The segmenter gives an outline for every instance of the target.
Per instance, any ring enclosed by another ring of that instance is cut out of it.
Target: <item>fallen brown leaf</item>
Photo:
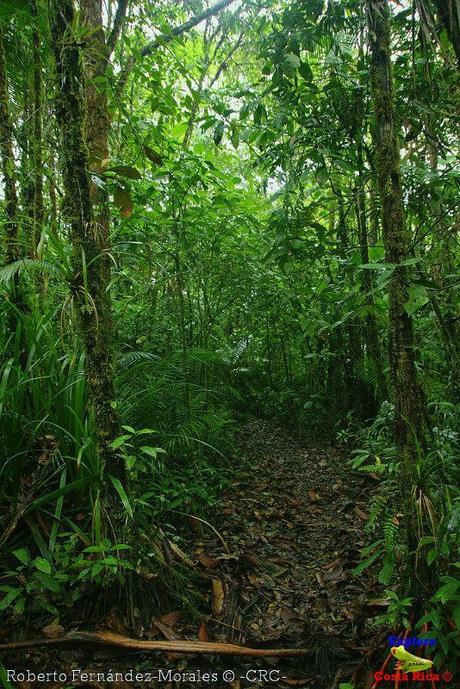
[[[316,579],[321,586],[324,586],[325,581],[324,580],[324,576],[322,572],[316,572],[315,575]]]
[[[177,623],[179,619],[181,614],[180,611],[174,611],[169,613],[162,615],[159,619],[160,622],[166,625],[168,625],[172,627]]]
[[[214,569],[219,566],[219,561],[216,559],[207,555],[206,553],[202,552],[198,555],[198,557],[197,558],[202,565],[206,568],[210,569]]]
[[[245,564],[249,565],[254,568],[258,568],[259,567],[259,563],[256,558],[252,555],[248,553],[243,553],[240,558]]]
[[[283,564],[288,564],[288,560],[285,558],[281,556],[277,555],[272,555],[267,559],[271,562],[280,564],[285,565]]]
[[[180,611],[173,611],[175,612],[168,613],[155,620],[151,624],[151,628],[145,632],[147,639],[152,640],[159,636],[162,632],[161,628],[160,630],[161,625],[165,625],[167,629],[172,629],[177,622],[180,617]]]
[[[191,560],[182,550],[177,544],[171,541],[168,541],[169,546],[170,548],[173,552],[180,560],[186,564],[191,567],[195,566],[193,562]]]
[[[324,583],[326,584],[333,581],[337,581],[343,574],[343,569],[342,564],[340,560],[336,560],[330,565],[328,565],[326,573],[324,576]]]
[[[201,622],[198,629],[198,640],[203,641],[209,641],[209,638],[206,625],[205,622]]]
[[[203,530],[202,525],[196,518],[192,516],[188,516],[188,520],[192,530],[197,536],[202,536]]]
[[[153,626],[157,628],[166,639],[170,641],[179,640],[182,638],[172,627],[157,620]]]
[[[63,635],[65,632],[64,628],[55,620],[47,626],[43,627],[42,632],[45,637],[50,638],[57,638]]]
[[[365,521],[368,519],[368,514],[362,510],[357,506],[355,506],[355,512],[360,518],[361,519]]]
[[[224,603],[224,590],[222,582],[220,579],[217,578],[212,580],[212,612],[215,617],[219,617],[222,612]]]

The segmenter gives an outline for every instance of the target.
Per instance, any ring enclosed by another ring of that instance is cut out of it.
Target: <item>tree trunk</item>
[[[412,321],[405,308],[408,297],[408,287],[410,278],[409,267],[403,263],[411,256],[409,233],[405,223],[398,147],[394,117],[393,81],[391,64],[389,10],[387,0],[368,0],[367,11],[370,45],[372,54],[370,68],[371,85],[376,127],[376,169],[382,208],[382,224],[387,262],[396,264],[389,286],[390,311],[389,316],[390,362],[393,379],[396,414],[396,437],[406,468],[410,475],[413,464],[425,448],[425,435],[426,413],[423,395],[417,379],[414,358],[414,342]]]
[[[84,96],[86,105],[84,127],[90,169],[96,173],[102,173],[109,157],[109,136],[111,124],[108,106],[106,71],[109,59],[109,53],[102,21],[102,0],[81,0],[80,4],[83,21],[89,30],[89,37],[84,48]],[[95,224],[97,228],[96,240],[98,252],[97,280],[99,287],[97,294],[98,303],[99,333],[96,341],[97,351],[95,355],[94,369],[101,372],[98,389],[94,391],[94,398],[103,408],[103,418],[109,420],[108,434],[111,441],[119,434],[119,422],[118,415],[110,404],[115,397],[113,377],[112,334],[112,311],[109,287],[111,278],[110,261],[110,215],[108,194],[105,189],[90,181],[90,192]],[[123,482],[125,478],[124,467],[119,460],[111,458],[110,473]]]
[[[344,386],[342,396],[344,410],[354,409],[360,419],[368,415],[368,398],[358,372],[362,363],[363,352],[360,323],[358,317],[348,317],[345,325],[338,328],[339,342],[343,335],[347,343],[339,344],[339,349],[345,353],[343,364],[344,376]],[[339,255],[343,263],[343,269],[346,283],[352,286],[354,281],[354,277],[351,272],[350,253],[350,239],[347,224],[347,214],[341,191],[335,191],[338,202],[338,209],[339,223],[337,229],[337,238]]]
[[[417,481],[415,468],[416,464],[424,455],[426,448],[426,423],[427,415],[423,393],[417,379],[414,357],[414,341],[412,320],[405,308],[408,298],[408,290],[410,279],[410,268],[404,263],[410,256],[410,234],[405,221],[400,170],[399,148],[397,140],[394,110],[394,92],[390,46],[390,28],[388,0],[367,0],[367,16],[369,39],[371,51],[370,74],[375,123],[375,142],[376,156],[375,163],[382,209],[382,224],[386,261],[395,265],[389,285],[389,356],[395,406],[395,432],[397,444],[402,461],[403,473],[402,477],[407,497],[406,516],[409,549],[411,553],[410,564],[411,588],[415,591],[414,572],[425,583],[425,576],[417,566],[416,550],[417,536],[415,507],[410,497]]]
[[[42,94],[43,90],[42,81],[42,69],[40,47],[40,37],[38,28],[34,25],[33,34],[33,60],[34,64],[33,79],[33,141],[32,145],[33,155],[33,178],[34,182],[33,197],[33,227],[30,247],[32,256],[35,257],[41,236],[44,216],[43,191],[43,113]],[[37,13],[36,1],[33,6],[35,16]]]
[[[50,0],[50,21],[53,50],[55,55],[57,75],[57,96],[56,113],[61,132],[61,159],[64,189],[66,196],[66,220],[69,226],[73,252],[74,277],[71,286],[86,356],[86,371],[90,401],[93,409],[98,453],[101,460],[101,469],[122,481],[125,477],[124,463],[111,449],[110,444],[119,433],[118,416],[114,408],[114,389],[111,350],[111,322],[110,303],[108,295],[109,279],[107,248],[107,227],[102,221],[105,217],[101,211],[105,202],[95,198],[88,171],[89,161],[84,134],[84,101],[81,51],[77,41],[70,33],[75,20],[73,0]],[[98,126],[105,133],[105,121],[98,120]],[[97,210],[93,213],[93,199]]]
[[[379,337],[378,327],[375,315],[375,309],[374,298],[372,293],[373,287],[371,275],[369,270],[364,269],[362,273],[362,288],[365,298],[366,310],[365,321],[366,327],[365,331],[368,354],[375,372],[379,401],[385,400],[387,396],[387,389]],[[363,173],[363,160],[361,143],[359,140],[358,145],[359,187],[359,196],[357,212],[357,217],[360,237],[359,237],[361,260],[363,264],[369,263],[368,228],[366,210],[366,188]]]
[[[460,4],[459,0],[434,0],[439,16],[444,27],[453,46],[456,55],[459,68],[460,68]]]
[[[356,137],[358,180],[357,219],[361,260],[363,264],[369,264],[369,238],[367,214],[364,145],[364,139],[367,128],[367,123],[364,117],[365,109],[365,101],[363,96],[365,86],[363,82],[356,96],[356,109],[358,116],[358,121]],[[376,379],[377,399],[381,402],[386,399],[388,395],[377,321],[375,314],[375,305],[373,293],[373,282],[370,270],[363,269],[361,285],[365,300],[365,334],[367,353],[373,367]],[[364,8],[360,5],[359,68],[361,74],[366,74],[366,63],[364,51],[365,37],[365,25]]]
[[[8,82],[3,37],[3,31],[0,25],[0,155],[4,186],[5,232],[3,239],[4,248],[3,259],[5,264],[10,264],[19,260],[22,256],[19,220],[19,207],[17,189],[17,180],[16,163],[14,155],[13,128],[10,115]],[[10,303],[15,307],[8,311],[7,318],[7,329],[13,332],[20,327],[19,354],[19,362],[24,369],[27,363],[27,347],[24,328],[20,325],[21,317],[27,313],[26,303],[22,294],[19,271],[15,271],[12,279],[9,294]]]
[[[16,166],[14,157],[13,138],[13,131],[9,108],[8,86],[2,28],[0,26],[0,151],[4,184],[4,201],[6,221],[5,226],[5,260],[7,264],[17,261],[20,257],[18,214],[18,200],[16,186]]]

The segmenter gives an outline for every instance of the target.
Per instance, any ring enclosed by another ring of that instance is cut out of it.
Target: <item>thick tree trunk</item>
[[[405,308],[408,298],[410,271],[405,262],[410,256],[410,234],[406,225],[401,182],[399,153],[394,116],[394,92],[391,59],[389,9],[388,0],[367,0],[367,15],[369,39],[371,51],[370,74],[375,121],[375,140],[376,156],[375,163],[382,209],[382,224],[386,261],[395,265],[389,285],[389,356],[395,406],[395,434],[403,468],[402,477],[407,495],[406,520],[410,558],[409,587],[418,595],[414,572],[422,586],[427,585],[427,575],[422,564],[418,566],[416,553],[417,545],[416,508],[411,497],[413,488],[418,490],[416,464],[424,455],[426,448],[426,409],[423,393],[417,379],[415,364],[413,327],[412,320]]]
[[[5,264],[14,263],[22,257],[22,253],[19,219],[19,207],[17,189],[17,180],[16,163],[14,155],[13,128],[10,115],[8,82],[3,37],[3,31],[0,25],[0,155],[3,178],[4,211],[5,215],[3,246],[3,260]],[[24,335],[24,328],[20,327],[21,316],[27,313],[26,303],[22,294],[19,271],[15,271],[11,283],[9,297],[10,301],[14,308],[10,309],[7,316],[7,326],[10,331],[14,331],[20,326],[19,362],[25,368],[27,361],[27,347]]]
[[[82,19],[89,31],[89,36],[84,49],[85,119],[84,126],[90,169],[98,174],[102,173],[109,158],[109,139],[111,124],[108,103],[106,71],[109,62],[110,50],[106,41],[102,15],[102,0],[80,0]],[[101,288],[99,294],[101,319],[100,325],[104,333],[104,340],[99,348],[98,365],[104,372],[105,393],[101,388],[102,395],[110,393],[112,401],[115,396],[113,378],[113,360],[111,348],[112,336],[112,309],[109,288],[111,277],[110,240],[110,219],[109,198],[105,188],[91,182],[90,189],[94,218],[97,229],[97,236],[99,252],[99,276]],[[123,465],[112,461],[110,472],[123,482],[126,478]],[[118,416],[112,408],[111,413],[111,439],[120,433]]]
[[[13,130],[10,116],[8,86],[2,28],[0,26],[0,150],[4,187],[4,203],[6,220],[4,241],[5,247],[4,255],[6,263],[12,263],[20,258],[18,214],[18,200],[16,186],[16,166],[14,157],[13,138]]]
[[[86,370],[90,400],[93,408],[98,450],[102,467],[110,474],[121,480],[125,477],[124,464],[109,447],[119,431],[118,415],[114,409],[114,391],[111,349],[111,322],[110,303],[108,295],[109,277],[107,254],[107,226],[102,224],[101,219],[105,217],[100,210],[104,204],[94,198],[89,173],[88,151],[85,142],[84,100],[81,52],[77,40],[70,35],[75,18],[73,0],[50,0],[50,21],[52,41],[56,61],[58,94],[56,112],[61,131],[62,150],[61,155],[64,188],[66,196],[66,218],[70,231],[73,253],[74,278],[71,287],[86,355]],[[92,205],[93,199],[97,206],[94,214]],[[104,122],[98,122],[101,129],[105,126]]]
[[[111,123],[108,106],[106,71],[109,58],[109,51],[105,38],[105,34],[102,21],[102,0],[81,0],[80,4],[83,21],[89,31],[89,35],[84,48],[85,96],[86,106],[85,131],[91,169],[99,174],[103,169],[103,162],[108,160],[109,154],[109,136]],[[108,243],[109,214],[108,210],[107,195],[95,184],[91,184],[92,198],[99,221],[103,223],[103,233]]]
[[[43,113],[42,94],[43,90],[42,79],[42,70],[40,44],[40,35],[37,27],[34,27],[33,34],[33,58],[34,62],[33,83],[33,176],[34,183],[33,198],[33,228],[31,240],[31,254],[35,258],[40,240],[42,231],[44,215],[43,192]],[[37,14],[36,5],[34,1],[34,13]]]
[[[371,85],[376,128],[376,169],[382,208],[382,224],[387,262],[396,264],[389,286],[389,321],[390,363],[393,380],[393,391],[396,409],[396,438],[407,473],[410,477],[414,462],[423,454],[425,447],[426,412],[423,395],[417,379],[414,358],[414,342],[412,321],[405,308],[408,297],[408,289],[410,277],[409,268],[404,263],[410,256],[410,237],[405,221],[400,170],[399,154],[394,117],[393,77],[391,64],[389,10],[387,0],[367,0],[367,11],[369,38],[372,56],[370,67]]]
[[[44,216],[43,187],[43,126],[42,69],[39,31],[36,22],[32,31],[32,46],[33,64],[32,79],[26,80],[23,96],[24,106],[23,113],[23,121],[19,131],[18,142],[22,151],[21,162],[21,174],[22,182],[21,187],[22,225],[21,229],[25,255],[36,259],[42,231]],[[30,292],[30,297],[33,301],[36,293],[40,293],[40,277],[36,282],[36,289]],[[33,1],[32,10],[35,21],[37,16],[37,4]]]

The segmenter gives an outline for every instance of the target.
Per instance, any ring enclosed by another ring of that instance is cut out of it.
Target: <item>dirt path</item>
[[[365,543],[364,526],[370,490],[364,479],[351,473],[344,456],[335,448],[325,445],[305,444],[274,425],[256,419],[245,426],[239,437],[239,445],[243,456],[242,469],[237,471],[233,483],[224,495],[218,530],[226,543],[226,549],[217,537],[205,538],[196,545],[195,556],[213,577],[213,615],[232,627],[212,626],[212,638],[229,639],[250,645],[271,647],[301,645],[312,648],[311,656],[303,663],[296,661],[284,666],[289,680],[286,686],[331,686],[330,678],[342,667],[338,674],[346,674],[346,667],[359,663],[361,640],[365,619],[373,614],[364,598],[363,586],[350,573],[357,563],[360,547]],[[262,682],[251,686],[272,686]]]
[[[340,682],[348,681],[362,663],[364,653],[374,642],[375,634],[366,633],[366,620],[378,611],[367,601],[374,594],[368,580],[357,580],[351,573],[365,539],[364,527],[370,488],[363,477],[352,474],[343,454],[329,445],[304,443],[274,424],[255,419],[243,427],[238,440],[241,460],[211,522],[212,528],[192,519],[195,535],[187,526],[180,548],[170,552],[171,561],[181,561],[192,587],[199,588],[208,604],[208,617],[202,621],[172,607],[139,634],[145,639],[194,639],[237,643],[256,648],[307,648],[312,650],[305,659],[238,659],[215,656],[156,655],[141,653],[115,653],[113,649],[75,648],[67,651],[51,648],[48,654],[40,649],[7,658],[10,667],[66,670],[82,668],[87,672],[106,672],[108,667],[126,671],[130,668],[145,672],[160,668],[183,674],[183,678],[160,681],[72,682],[72,686],[115,689],[163,687],[167,689],[193,689],[206,686],[222,689],[285,688],[295,686],[322,689],[337,689]],[[202,673],[217,673],[217,679],[199,682],[185,679],[186,674],[198,670]],[[129,635],[119,619],[109,616],[102,628]],[[223,680],[222,671],[235,671],[235,681]],[[44,685],[26,682],[17,686],[23,689]],[[354,684],[357,689],[371,686],[367,680]],[[51,689],[63,689],[60,682],[47,685]],[[275,672],[273,681],[264,673]],[[186,599],[191,593],[185,589],[182,596]]]

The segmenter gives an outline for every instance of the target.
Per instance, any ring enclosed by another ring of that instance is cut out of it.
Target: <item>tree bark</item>
[[[358,410],[360,417],[366,416],[368,412],[367,396],[358,373],[362,363],[363,351],[359,319],[355,316],[347,319],[346,324],[341,326],[337,329],[339,350],[344,353],[343,359],[344,383],[341,397],[344,408],[348,410],[354,408]],[[337,229],[337,238],[339,255],[343,263],[343,269],[346,283],[352,286],[354,281],[354,277],[351,272],[351,265],[349,261],[350,243],[349,229],[347,225],[347,212],[344,199],[341,191],[337,190],[331,181],[331,186],[336,196],[338,203],[338,213],[339,221]]]
[[[31,253],[34,258],[37,253],[37,248],[40,241],[42,231],[44,216],[43,189],[43,111],[42,94],[43,90],[42,79],[42,69],[40,45],[40,37],[38,28],[34,26],[32,39],[33,43],[33,60],[34,64],[33,79],[33,141],[32,145],[33,155],[33,227],[31,241]],[[36,1],[33,5],[34,14],[36,17],[37,13]]]
[[[101,461],[101,469],[123,481],[125,477],[124,463],[111,449],[110,444],[119,433],[118,416],[114,408],[114,389],[111,350],[111,323],[107,245],[107,227],[104,223],[104,200],[96,199],[90,181],[88,151],[85,142],[84,98],[81,48],[71,33],[75,18],[73,0],[50,0],[50,21],[52,44],[56,62],[57,80],[57,92],[56,114],[61,132],[61,159],[64,189],[66,196],[66,218],[69,228],[73,251],[72,255],[74,275],[71,286],[86,356],[86,373],[90,400],[93,410],[98,453]],[[98,123],[103,132],[106,125],[103,121]],[[97,211],[93,213],[93,200]],[[101,155],[106,153],[97,149]]]
[[[394,90],[391,60],[389,7],[388,0],[367,0],[367,16],[369,40],[371,52],[370,71],[371,89],[375,121],[375,166],[382,209],[382,229],[385,248],[386,261],[395,265],[389,284],[389,357],[395,407],[395,437],[402,463],[402,479],[406,494],[405,515],[409,554],[406,576],[408,589],[419,600],[422,588],[426,591],[429,585],[429,574],[423,562],[417,559],[417,510],[414,500],[423,487],[418,485],[417,463],[424,458],[426,450],[427,415],[423,392],[417,378],[415,364],[413,327],[412,320],[405,307],[409,297],[410,268],[405,262],[411,255],[411,239],[405,218],[400,169],[400,157],[396,131],[394,105]]]
[[[3,35],[3,31],[0,26],[0,151],[4,184],[4,203],[6,220],[5,227],[5,263],[11,263],[17,261],[20,257],[18,212],[18,199],[16,185],[16,168],[13,143],[13,129],[10,116],[8,86]]]
[[[89,157],[90,169],[97,174],[102,175],[106,162],[109,158],[109,139],[111,124],[108,103],[108,81],[105,76],[110,57],[110,49],[106,41],[102,15],[102,0],[80,0],[82,20],[90,32],[83,52],[84,58],[85,136]],[[110,217],[109,198],[106,190],[90,180],[90,191],[99,248],[100,310],[100,325],[104,334],[99,353],[98,365],[103,367],[105,381],[101,396],[110,393],[112,401],[115,397],[113,377],[113,358],[111,349],[113,328],[112,319],[112,310],[109,287],[111,279],[110,238]],[[114,462],[112,458],[110,472],[123,482],[126,480],[124,469],[119,460]],[[119,422],[118,415],[112,407],[110,437],[112,441],[119,433]],[[121,31],[122,19],[119,19],[117,31]]]
[[[455,52],[459,68],[460,68],[460,4],[459,0],[434,0],[438,14],[452,44]]]
[[[113,23],[112,29],[107,39],[108,55],[111,55],[115,47],[123,27],[130,0],[118,0],[118,4],[116,12]]]
[[[23,120],[18,138],[19,146],[22,150],[21,165],[21,176],[23,181],[21,185],[22,229],[25,254],[32,258],[37,258],[37,251],[41,236],[44,217],[43,186],[43,127],[42,68],[39,30],[37,24],[37,3],[33,0],[32,5],[33,24],[32,33],[32,46],[33,67],[31,79],[26,79],[23,97],[24,104],[23,115]],[[38,279],[35,288],[30,294],[32,301],[35,296],[35,291],[41,292]]]
[[[358,178],[357,218],[361,259],[363,264],[369,264],[369,237],[367,213],[364,144],[365,134],[368,126],[364,116],[366,105],[363,94],[366,85],[361,83],[361,90],[357,91],[356,102],[356,109],[358,117],[358,123],[356,129],[356,139]],[[382,351],[379,340],[379,333],[377,321],[375,314],[375,305],[373,293],[373,279],[369,270],[363,268],[361,285],[365,300],[365,334],[367,354],[372,364],[375,373],[377,392],[377,399],[381,402],[387,398],[388,394],[383,362]],[[362,75],[366,73],[366,63],[364,51],[365,35],[365,25],[364,8],[360,5],[359,62],[359,69]]]
[[[414,464],[426,448],[426,412],[423,393],[417,379],[414,356],[414,341],[412,320],[405,308],[407,302],[410,277],[409,267],[404,263],[411,255],[411,239],[405,221],[400,169],[399,149],[395,127],[393,81],[390,46],[390,29],[388,0],[367,0],[367,18],[371,54],[370,73],[375,122],[376,169],[382,209],[382,223],[386,261],[396,265],[389,284],[389,353],[396,413],[396,439],[404,464],[406,477],[412,480]]]
[[[379,400],[384,401],[387,396],[387,388],[381,351],[377,321],[375,315],[375,307],[374,298],[372,293],[373,287],[371,274],[369,270],[363,269],[362,276],[362,290],[365,297],[366,313],[365,317],[366,331],[366,343],[368,354],[373,366],[375,374]],[[358,142],[359,191],[359,197],[357,205],[357,213],[361,259],[363,264],[369,263],[368,226],[366,208],[366,188],[363,173],[363,160],[361,142]]]

